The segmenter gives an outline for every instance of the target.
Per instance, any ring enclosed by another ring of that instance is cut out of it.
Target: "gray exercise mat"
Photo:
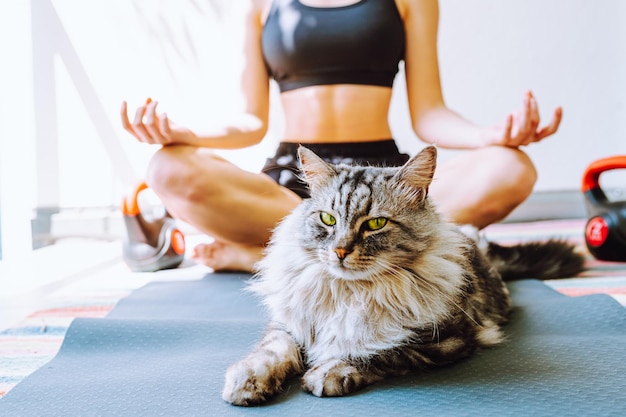
[[[611,298],[603,295],[570,298],[557,293],[538,281],[530,280],[510,284],[515,304],[510,324],[506,326],[507,342],[450,367],[388,380],[345,398],[318,398],[301,391],[297,380],[290,381],[284,393],[267,405],[255,408],[237,408],[221,401],[223,375],[226,367],[246,354],[262,335],[265,319],[254,298],[241,290],[248,276],[233,274],[212,274],[197,282],[156,282],[138,290],[120,302],[106,319],[77,319],[71,325],[61,350],[53,360],[18,385],[0,401],[0,416],[258,416],[408,416],[626,416],[626,310]]]

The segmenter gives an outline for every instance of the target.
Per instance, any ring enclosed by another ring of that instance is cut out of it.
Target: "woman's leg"
[[[301,199],[263,174],[255,174],[242,170],[226,160],[204,149],[181,145],[164,147],[153,156],[148,172],[147,182],[173,216],[190,224],[216,240],[213,244],[198,247],[195,254],[200,261],[217,270],[237,269],[250,271],[256,261],[260,259],[264,247],[277,223],[300,203]],[[503,219],[531,194],[536,178],[536,170],[526,154],[516,149],[501,147],[491,147],[468,152],[439,166],[429,194],[445,217],[459,224],[471,224],[480,228]]]
[[[537,176],[536,171],[529,157],[519,149],[503,147],[488,147],[464,153],[438,167],[429,194],[440,212],[448,219],[458,224],[469,224],[482,228],[503,219],[529,196],[533,189]]]
[[[261,255],[262,250],[277,223],[300,203],[301,199],[289,190],[278,185],[266,175],[247,172],[207,150],[189,146],[165,146],[155,154],[148,169],[147,183],[162,201],[167,210],[175,217],[188,223],[216,240],[213,244],[200,246],[196,250],[196,256],[200,261],[217,270],[233,269],[250,270]]]

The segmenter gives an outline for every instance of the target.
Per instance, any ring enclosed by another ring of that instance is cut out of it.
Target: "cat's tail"
[[[526,278],[545,279],[570,278],[575,276],[584,270],[585,256],[576,250],[576,246],[563,240],[554,239],[542,242],[532,242],[509,246],[503,246],[489,241],[485,251],[488,258],[500,273],[505,281],[516,280]]]

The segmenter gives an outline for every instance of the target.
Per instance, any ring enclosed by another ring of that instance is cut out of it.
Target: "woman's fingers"
[[[530,132],[532,132],[532,137],[533,141],[536,140],[536,135],[538,127],[540,122],[540,118],[538,106],[537,102],[534,96],[529,91],[529,114]]]
[[[170,137],[171,132],[171,128],[169,118],[168,118],[166,113],[163,113],[159,119],[160,127],[161,130],[166,137]]]
[[[562,107],[556,107],[553,117],[550,123],[546,126],[539,128],[540,124],[540,116],[537,101],[532,93],[528,91],[525,96],[521,107],[515,112],[508,115],[503,123],[492,129],[493,134],[493,139],[490,143],[503,146],[516,147],[525,146],[543,139],[553,134],[558,130],[562,117]]]
[[[165,115],[161,116],[157,115],[156,108],[159,103],[148,98],[145,103],[136,109],[132,122],[128,115],[128,104],[123,100],[120,111],[121,121],[123,128],[134,136],[139,141],[152,144],[166,144],[170,142],[168,138],[171,131],[169,121]]]
[[[532,93],[529,91],[525,99],[524,112],[520,119],[525,120],[525,124],[520,126],[518,130],[514,129],[514,141],[517,141],[518,146],[522,146],[537,142],[553,134],[557,131],[561,121],[562,115],[562,108],[558,106],[555,110],[551,122],[546,126],[540,128],[540,116],[537,101]]]
[[[505,122],[503,134],[503,141],[506,146],[511,142],[511,138],[513,126],[514,116],[513,114],[509,114],[506,119]]]
[[[157,101],[153,101],[147,105],[144,118],[144,122],[143,124],[146,130],[150,134],[151,143],[155,143],[164,144],[168,142],[167,138],[162,134],[160,127],[160,123],[158,115],[156,113]]]
[[[142,105],[136,109],[134,118],[132,124],[132,129],[134,130],[136,137],[138,137],[140,141],[148,143],[153,143],[152,139],[149,134],[144,124],[143,120],[146,113],[146,105]]]
[[[132,135],[139,141],[143,141],[141,136],[137,132],[134,126],[130,121],[128,115],[127,102],[123,100],[120,112],[121,122],[124,129]]]
[[[562,114],[563,112],[561,107],[557,107],[554,111],[552,120],[549,125],[544,127],[537,132],[537,140],[540,140],[555,133],[558,129],[559,126],[562,119]]]
[[[120,113],[122,125],[124,129],[132,133],[131,125],[128,117],[127,110],[127,102],[123,101],[121,106]]]
[[[517,146],[523,146],[533,141],[534,137],[532,107],[533,109],[533,100],[531,95],[528,92],[524,98],[522,107],[518,113],[517,126],[513,126],[512,145]]]

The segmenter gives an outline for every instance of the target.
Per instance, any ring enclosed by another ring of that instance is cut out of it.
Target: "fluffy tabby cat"
[[[312,196],[295,209],[276,229],[251,289],[262,297],[272,319],[261,342],[248,356],[227,370],[222,397],[231,404],[247,406],[262,403],[278,393],[287,378],[302,374],[302,388],[317,396],[342,396],[385,378],[415,370],[452,363],[471,354],[478,348],[495,345],[504,339],[500,326],[506,322],[511,307],[509,293],[498,269],[525,277],[533,270],[546,272],[551,277],[574,274],[581,270],[582,260],[569,245],[558,241],[507,248],[491,244],[486,255],[456,227],[441,220],[426,196],[436,166],[436,149],[428,146],[399,169],[328,164],[308,149],[300,148],[300,160]],[[531,258],[521,260],[520,253]]]

